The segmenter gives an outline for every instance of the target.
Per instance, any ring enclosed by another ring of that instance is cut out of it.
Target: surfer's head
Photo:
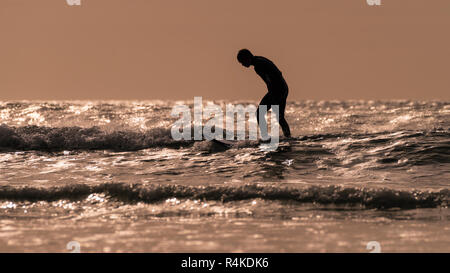
[[[252,64],[253,54],[247,49],[241,49],[238,53],[237,58],[238,60],[243,66],[248,67]]]

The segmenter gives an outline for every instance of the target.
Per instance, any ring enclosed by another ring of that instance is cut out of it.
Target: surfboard
[[[212,142],[226,148],[230,148],[234,146],[236,147],[241,145],[248,141],[249,140],[231,140],[217,139],[213,139]],[[293,139],[285,139],[283,138],[279,140],[279,142],[277,146],[284,146],[288,145],[289,146],[291,141],[293,141]],[[269,142],[264,142],[260,141],[255,145],[259,145],[260,148],[266,149],[270,149],[270,148],[272,144]]]
[[[239,140],[225,140],[213,139],[212,142],[214,142],[214,143],[228,147],[231,147],[236,144],[239,143]]]

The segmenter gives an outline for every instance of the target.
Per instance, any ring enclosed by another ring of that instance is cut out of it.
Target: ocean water
[[[208,141],[172,140],[170,127],[177,118],[170,115],[173,105],[185,104],[193,108],[193,101],[0,101],[0,252],[68,252],[67,243],[74,241],[79,244],[81,252],[368,252],[367,243],[374,241],[379,243],[381,252],[450,252],[450,244],[450,102],[440,101],[301,101],[288,103],[286,114],[294,139],[280,143],[277,151],[264,151],[256,141],[246,141],[227,148]],[[203,101],[224,107],[228,103],[257,103],[250,101]]]

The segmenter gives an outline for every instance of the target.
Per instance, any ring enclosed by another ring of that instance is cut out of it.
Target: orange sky
[[[450,99],[450,0],[382,0],[382,6],[368,6],[365,0],[121,0],[82,0],[81,7],[68,6],[65,0],[0,0],[0,100],[35,99],[189,99],[199,95],[206,99],[246,99],[259,100],[266,92],[264,84],[252,70],[239,66],[235,56],[238,50],[244,47],[273,60],[284,74],[290,87],[290,100],[315,99]]]

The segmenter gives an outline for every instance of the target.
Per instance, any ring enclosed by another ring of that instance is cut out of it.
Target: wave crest
[[[188,143],[185,141],[174,141],[171,136],[170,129],[164,128],[156,128],[148,130],[144,132],[132,131],[115,131],[109,132],[102,130],[98,127],[83,128],[81,127],[61,127],[57,128],[36,126],[14,127],[10,127],[6,125],[0,125],[0,147],[17,150],[68,150],[87,149],[85,150],[98,149],[127,150],[136,150],[160,146],[164,146],[169,147],[174,146],[178,146]]]
[[[236,187],[224,186],[199,186],[165,185],[153,184],[149,185],[118,183],[107,183],[99,185],[91,186],[83,184],[78,184],[51,188],[23,187],[18,188],[6,186],[0,187],[0,199],[9,200],[34,201],[53,201],[62,199],[77,200],[86,197],[91,194],[98,193],[105,194],[120,201],[129,203],[136,202],[143,202],[150,203],[163,201],[172,198],[200,200],[213,200],[227,202],[260,198],[266,200],[280,200],[295,201],[301,203],[313,203],[323,205],[333,204],[338,205],[359,205],[365,208],[376,208],[380,209],[399,208],[403,209],[444,207],[448,206],[450,198],[450,190],[444,189],[438,192],[422,191],[401,191],[390,189],[374,189],[333,186],[315,186],[299,189],[287,187],[280,187],[255,184],[248,184]]]

